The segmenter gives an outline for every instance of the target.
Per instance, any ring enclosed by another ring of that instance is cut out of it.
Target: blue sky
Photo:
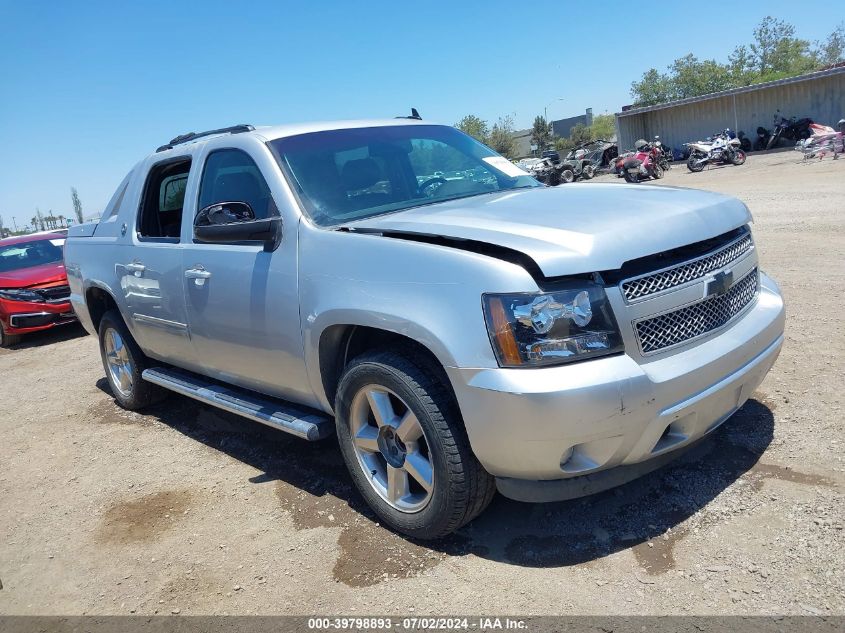
[[[550,119],[573,115],[593,106],[595,113],[614,112],[630,101],[630,83],[651,66],[662,68],[687,52],[724,61],[735,45],[750,40],[753,28],[765,14],[776,15],[796,25],[800,37],[813,40],[826,36],[845,15],[840,1],[690,2],[644,3],[636,10],[623,10],[607,0],[592,2],[394,2],[157,2],[49,2],[0,0],[0,213],[7,225],[29,221],[37,209],[71,215],[70,186],[78,188],[86,215],[99,212],[131,165],[176,134],[238,123],[269,124],[309,120],[395,116],[416,106],[425,118],[451,124],[469,112],[490,120],[512,113],[518,127],[527,127],[546,105]]]

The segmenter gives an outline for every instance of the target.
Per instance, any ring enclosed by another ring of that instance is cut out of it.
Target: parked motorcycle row
[[[660,136],[655,136],[653,141],[639,140],[635,143],[635,150],[619,154],[617,145],[609,141],[599,140],[580,145],[569,152],[562,161],[557,151],[546,151],[541,158],[521,161],[520,165],[539,181],[552,186],[593,178],[600,170],[608,169],[632,183],[662,178],[674,159],[684,159],[690,172],[701,172],[708,165],[728,165],[739,166],[745,163],[748,152],[770,150],[785,141],[794,141],[796,150],[802,151],[805,159],[823,157],[831,153],[835,159],[845,152],[845,119],[841,119],[835,128],[815,123],[811,118],[784,118],[779,111],[774,115],[772,130],[758,126],[757,137],[753,142],[741,131],[737,133],[728,128],[702,140],[684,144],[681,152],[661,143]]]

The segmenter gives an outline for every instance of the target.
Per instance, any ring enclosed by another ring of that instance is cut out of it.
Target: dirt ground
[[[845,233],[845,160],[800,165],[795,151],[750,157],[743,167],[715,168],[696,175],[676,165],[660,184],[702,188],[736,195],[750,206],[763,269],[780,282],[788,304],[787,341],[779,361],[752,400],[705,443],[670,466],[622,488],[580,500],[548,505],[519,504],[497,496],[488,512],[447,541],[435,545],[411,543],[377,524],[350,485],[335,441],[313,445],[177,396],[143,415],[119,410],[108,393],[95,341],[76,326],[30,338],[15,349],[0,352],[0,609],[3,614],[516,614],[845,614],[845,436],[843,428]]]

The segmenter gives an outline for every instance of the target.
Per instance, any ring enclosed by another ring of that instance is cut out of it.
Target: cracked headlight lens
[[[0,289],[0,298],[15,301],[38,302],[43,302],[44,298],[39,294],[33,291],[24,289]]]
[[[621,337],[603,288],[594,284],[584,284],[558,291],[537,293],[487,294],[483,296],[484,315],[493,348],[501,367],[528,367],[560,364],[623,351]]]

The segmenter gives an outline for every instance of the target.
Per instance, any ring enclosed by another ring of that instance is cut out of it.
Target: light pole
[[[564,98],[558,98],[554,99],[544,106],[544,118],[548,124],[547,109],[548,107],[553,104],[559,101],[564,101]]]

